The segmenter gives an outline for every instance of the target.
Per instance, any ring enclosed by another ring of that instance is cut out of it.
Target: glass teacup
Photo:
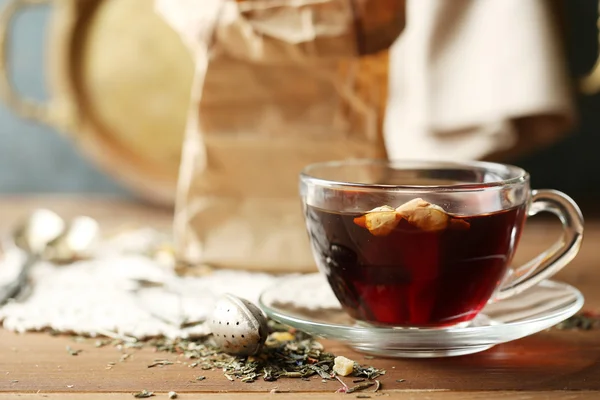
[[[579,250],[583,233],[583,217],[577,205],[565,194],[552,190],[530,190],[529,174],[521,168],[502,164],[478,162],[405,161],[350,160],[309,165],[301,174],[300,183],[307,228],[315,260],[342,306],[355,320],[370,324],[399,327],[436,328],[469,323],[489,301],[501,300],[521,292],[556,273],[574,258]],[[557,215],[563,224],[563,236],[551,248],[523,266],[511,268],[511,261],[516,251],[526,218],[544,210]]]

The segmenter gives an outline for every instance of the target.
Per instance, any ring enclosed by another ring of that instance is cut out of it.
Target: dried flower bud
[[[363,215],[354,219],[354,223],[369,230],[374,236],[386,236],[397,226],[401,218],[401,217],[391,206],[384,206],[380,207],[377,207]]]

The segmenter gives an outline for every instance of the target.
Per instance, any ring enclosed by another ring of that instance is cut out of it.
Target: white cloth
[[[542,0],[407,0],[406,29],[390,51],[390,71],[389,94],[384,131],[389,158],[456,158],[477,159],[499,151],[518,152],[544,145],[561,137],[574,121],[573,107],[560,37],[550,9],[552,1]],[[517,123],[521,118],[528,118],[527,123]]]
[[[173,265],[147,255],[149,249],[164,237],[149,229],[123,233],[102,244],[94,253],[94,258],[62,266],[44,262],[37,263],[30,272],[30,287],[16,300],[8,303],[0,308],[0,319],[5,329],[21,332],[51,329],[62,332],[91,335],[112,335],[133,337],[139,339],[156,336],[177,337],[199,336],[209,333],[208,324],[202,323],[186,328],[185,323],[203,321],[211,314],[217,296],[226,293],[231,293],[256,303],[260,294],[267,286],[275,284],[280,277],[266,274],[241,271],[219,270],[203,277],[179,277],[173,271]],[[24,260],[22,250],[9,250],[0,260],[0,284],[5,284],[15,278]]]

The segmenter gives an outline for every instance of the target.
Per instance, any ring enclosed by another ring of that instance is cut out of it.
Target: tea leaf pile
[[[336,378],[333,369],[335,355],[325,351],[322,345],[309,335],[270,322],[271,333],[284,331],[292,334],[293,340],[277,341],[277,335],[270,335],[266,342],[262,352],[256,356],[244,357],[239,357],[220,352],[218,348],[211,344],[210,340],[198,341],[179,339],[157,339],[148,343],[158,351],[179,354],[194,361],[188,365],[193,368],[199,368],[203,370],[222,369],[224,376],[229,380],[238,380],[245,383],[250,383],[260,379],[267,381],[275,381],[281,378],[307,379],[313,376],[318,376],[324,380],[332,380]],[[352,376],[374,380],[386,372],[371,366],[366,367],[355,363],[354,370]],[[375,385],[374,381],[370,382],[369,386]]]

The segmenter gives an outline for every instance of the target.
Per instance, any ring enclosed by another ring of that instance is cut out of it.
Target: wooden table
[[[133,399],[132,393],[145,389],[156,393],[154,399],[167,398],[167,392],[176,391],[181,399],[258,399],[276,397],[291,399],[309,398],[315,400],[345,397],[356,398],[357,394],[333,394],[340,385],[336,382],[322,383],[320,377],[308,381],[285,379],[274,382],[259,381],[252,383],[230,382],[218,371],[199,371],[177,362],[178,357],[160,353],[177,363],[163,367],[146,368],[158,356],[149,349],[127,350],[132,356],[108,370],[106,364],[120,360],[121,352],[114,347],[95,348],[92,344],[74,344],[72,338],[51,336],[47,334],[17,334],[0,330],[0,400],[7,399]],[[359,393],[374,398],[381,396],[392,399],[495,399],[500,398],[523,399],[600,399],[600,331],[563,331],[552,329],[517,341],[497,346],[483,353],[461,357],[440,359],[368,359],[333,341],[322,341],[327,350],[388,371],[382,379],[383,391],[377,394]],[[84,213],[98,218],[105,227],[126,221],[168,228],[171,213],[121,201],[54,198],[1,198],[0,203],[0,230],[7,230],[18,217],[35,207],[44,206],[65,215]],[[586,297],[585,309],[600,310],[600,271],[597,254],[600,246],[600,221],[587,221],[584,243],[579,257],[556,277],[580,288]],[[528,224],[517,258],[517,262],[531,258],[558,236],[559,229],[557,221],[534,221]],[[68,344],[84,350],[77,356],[70,356],[65,349]],[[291,393],[268,394],[275,387]],[[200,374],[207,376],[206,380],[199,382],[193,379]]]

